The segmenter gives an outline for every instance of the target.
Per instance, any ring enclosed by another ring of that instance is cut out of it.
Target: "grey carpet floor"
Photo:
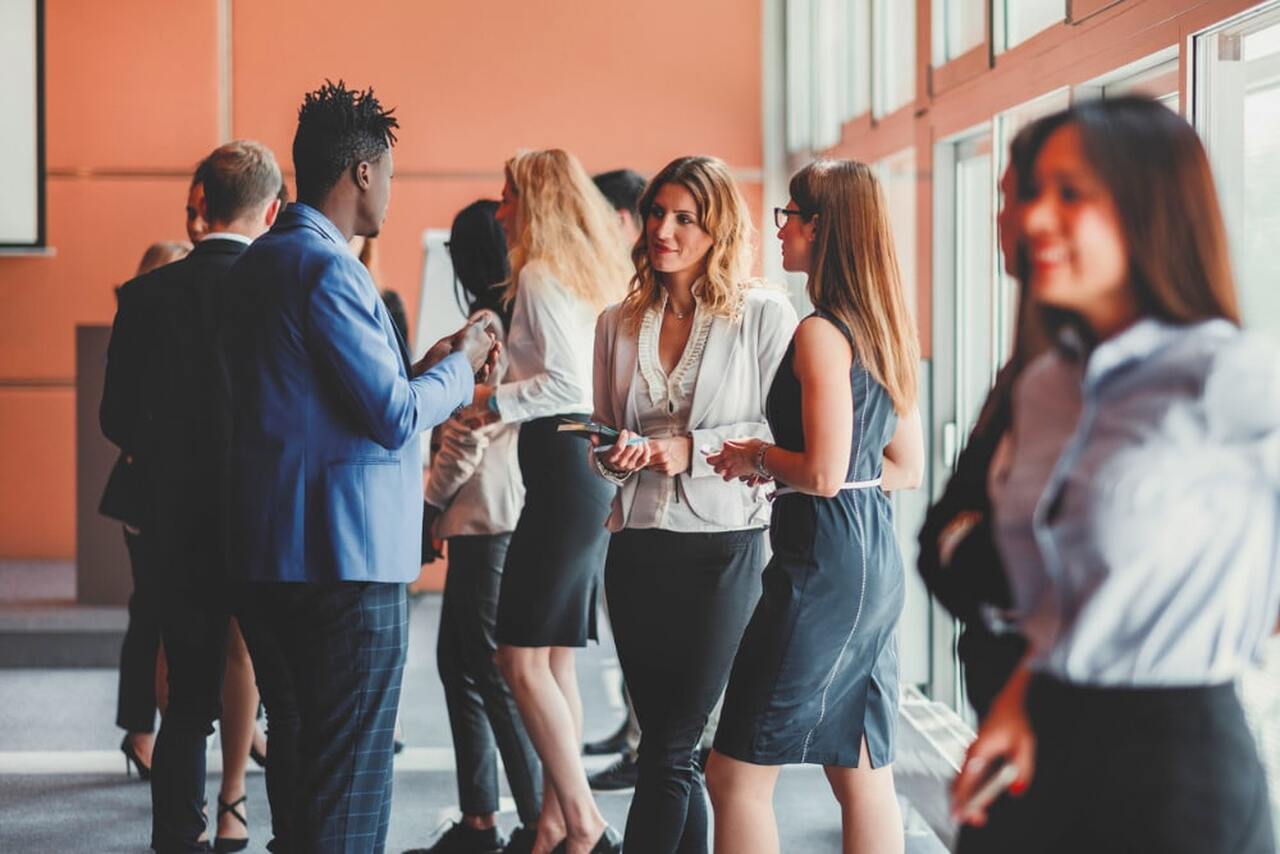
[[[122,756],[114,750],[121,736],[113,725],[117,675],[112,669],[65,669],[57,670],[0,670],[0,852],[145,852],[149,833],[149,787],[124,777]],[[457,814],[447,718],[435,664],[435,639],[439,599],[430,596],[413,604],[401,717],[408,748],[397,763],[389,852],[429,843],[443,822]],[[819,768],[790,767],[783,770],[775,801],[784,852],[815,854],[839,851],[839,812]],[[585,703],[587,738],[603,736],[616,726],[622,715],[617,689],[618,675],[611,639],[606,636],[600,645],[588,648],[579,658],[579,679]],[[253,767],[248,782],[252,851],[265,851],[268,818],[262,774]],[[908,853],[931,854],[943,850],[937,840],[908,813]],[[599,794],[599,803],[607,818],[618,827],[624,826],[631,792]],[[210,800],[218,787],[216,739],[211,740]],[[504,799],[503,827],[509,829],[517,822],[510,802]],[[588,770],[602,768],[608,757],[588,761]]]

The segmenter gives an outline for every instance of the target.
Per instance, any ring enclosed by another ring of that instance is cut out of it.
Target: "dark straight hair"
[[[1178,325],[1219,317],[1240,325],[1240,316],[1226,231],[1208,158],[1198,134],[1183,118],[1151,98],[1127,96],[1118,98],[1086,101],[1046,119],[1052,132],[1069,125],[1078,129],[1085,157],[1109,192],[1118,214],[1128,254],[1130,285],[1141,313]],[[1033,163],[1051,132],[1039,137],[1032,153]]]
[[[455,297],[468,315],[484,308],[492,309],[502,318],[504,327],[509,326],[511,307],[503,304],[502,296],[505,283],[510,275],[507,240],[502,226],[495,215],[500,203],[483,199],[471,203],[455,216],[450,230],[449,252],[455,276]],[[458,292],[459,285],[465,293],[465,306],[463,293]]]

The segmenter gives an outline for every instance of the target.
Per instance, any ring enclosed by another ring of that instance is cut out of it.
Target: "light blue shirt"
[[[1259,656],[1280,612],[1280,353],[1269,343],[1219,319],[1182,327],[1146,319],[1097,347],[1083,364],[1053,351],[1031,364],[1015,389],[1014,429],[996,458],[991,483],[998,541],[1014,593],[1016,616],[1031,644],[1033,669],[1073,683],[1108,686],[1204,685],[1230,681]]]

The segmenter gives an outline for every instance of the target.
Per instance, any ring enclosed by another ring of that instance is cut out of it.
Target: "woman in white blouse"
[[[636,273],[625,301],[605,310],[596,325],[594,419],[622,429],[617,444],[593,452],[597,471],[618,487],[608,525],[613,534],[606,564],[606,588],[619,658],[640,721],[639,777],[627,824],[625,849],[655,854],[707,851],[708,821],[703,777],[694,755],[707,718],[725,685],[739,641],[759,595],[770,507],[762,487],[723,481],[704,458],[730,437],[772,438],[764,414],[764,399],[798,320],[785,295],[748,280],[752,231],[748,209],[724,162],[710,157],[684,157],[671,162],[651,181],[638,205],[643,231],[632,252]]]
[[[1029,290],[1037,305],[1073,316],[1055,348],[1030,364],[1014,388],[1012,430],[996,453],[990,474],[995,533],[1012,589],[1016,616],[1029,642],[1028,656],[993,703],[954,787],[957,816],[970,824],[959,838],[961,852],[1183,852],[1193,854],[1270,854],[1274,849],[1266,783],[1233,683],[1273,629],[1280,600],[1280,355],[1272,344],[1241,330],[1227,239],[1206,154],[1193,127],[1149,98],[1119,98],[1081,104],[1043,120],[1054,128],[1038,146],[1020,219],[1031,267]],[[1014,798],[970,807],[983,780],[1002,764],[1012,767]]]
[[[608,543],[607,518],[612,489],[592,473],[579,440],[556,429],[567,420],[586,421],[591,410],[591,351],[594,322],[602,306],[622,295],[630,271],[617,218],[575,157],[563,150],[521,152],[505,164],[506,179],[497,216],[504,226],[511,249],[511,278],[507,296],[513,303],[506,381],[496,387],[478,386],[473,408],[485,422],[521,423],[517,454],[526,492],[525,503],[510,542],[499,595],[496,632],[498,664],[511,687],[527,729],[544,767],[543,805],[534,852],[547,852],[561,842],[569,854],[616,851],[617,841],[592,799],[580,758],[582,711],[572,652],[596,637],[596,607],[600,573]]]

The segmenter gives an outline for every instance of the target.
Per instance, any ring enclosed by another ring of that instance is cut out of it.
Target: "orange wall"
[[[191,0],[114,0],[110,3],[46,0],[46,77],[48,234],[55,258],[0,258],[0,557],[71,557],[74,553],[74,326],[110,322],[114,308],[112,287],[129,277],[149,242],[183,237],[182,210],[190,169],[220,141],[223,115],[230,116],[230,134],[265,141],[288,168],[292,129],[301,95],[328,77],[375,88],[384,104],[395,105],[402,125],[391,211],[380,247],[384,285],[400,290],[415,318],[422,228],[447,226],[455,210],[481,195],[494,197],[500,188],[501,163],[517,149],[557,145],[575,151],[591,171],[628,166],[650,173],[677,154],[716,153],[749,178],[742,187],[758,212],[761,201],[761,22],[758,4],[732,0],[655,0],[642,6],[583,0],[471,3],[448,0]]]

